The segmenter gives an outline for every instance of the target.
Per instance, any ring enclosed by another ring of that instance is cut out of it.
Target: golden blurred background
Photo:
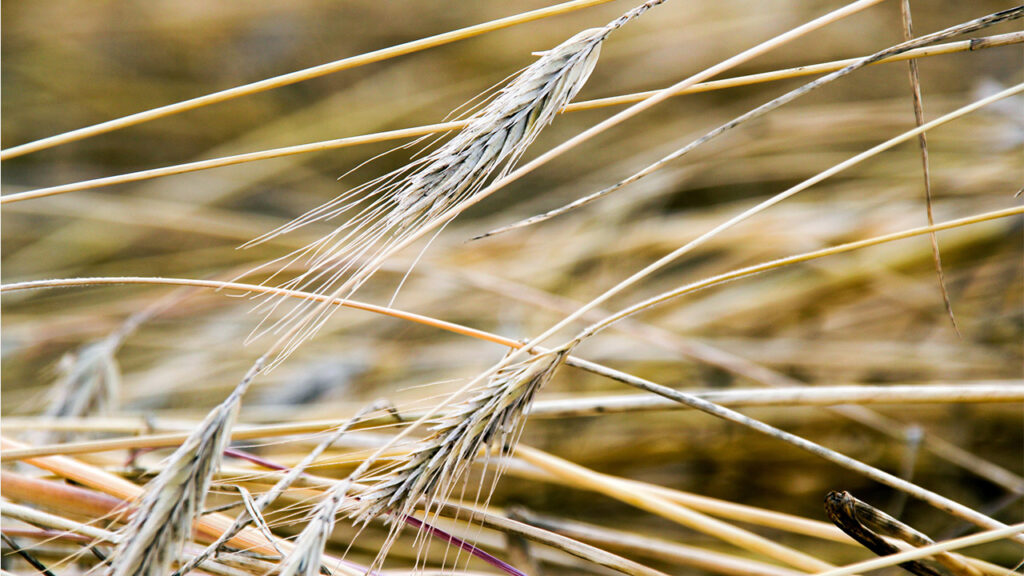
[[[906,63],[871,66],[723,136],[649,177],[589,206],[541,224],[477,241],[470,238],[609,186],[718,125],[808,80],[792,79],[675,98],[595,138],[507,187],[450,224],[425,253],[396,297],[395,307],[516,338],[533,337],[618,281],[746,208],[915,125]],[[756,388],[775,378],[797,385],[991,383],[1019,386],[1022,373],[1022,220],[1016,217],[939,233],[946,283],[962,337],[955,333],[945,310],[926,236],[774,271],[674,300],[585,342],[579,356],[687,391]],[[549,5],[542,1],[496,2],[264,0],[260,2],[41,0],[3,3],[2,15],[3,148],[249,82]],[[401,141],[343,148],[7,204],[2,211],[2,282],[93,276],[132,276],[231,279],[320,237],[333,223],[314,224],[250,250],[237,247],[351,188],[404,164],[412,152],[402,149],[337,178]],[[451,111],[583,28],[603,25],[635,4],[619,0],[222,103],[2,162],[4,194],[228,155],[441,122]],[[250,311],[257,301],[231,293],[152,286],[106,286],[9,293],[3,296],[3,418],[32,416],[45,410],[62,357],[117,330],[134,312],[164,306],[127,338],[116,354],[122,379],[114,418],[191,423],[226,396],[271,340],[244,341],[262,317]],[[691,410],[531,419],[522,441],[596,470],[821,520],[825,492],[842,488],[937,538],[965,532],[965,523],[780,442]],[[242,409],[243,423],[343,417],[381,396],[405,410],[429,405],[503,357],[501,346],[355,310],[343,310],[279,368],[256,381]],[[743,412],[929,488],[1009,523],[1022,521],[1024,505],[1012,488],[1024,472],[1024,412],[1020,403],[971,404],[871,405],[874,428],[815,406],[743,408]],[[726,232],[604,307],[614,310],[675,286],[762,261],[927,224],[919,148],[909,142],[828,180]],[[670,0],[610,37],[579,101],[661,88],[836,7],[838,2]],[[1019,97],[986,108],[928,134],[936,222],[1019,205],[1014,195],[1024,183],[1024,105]],[[715,549],[728,548],[708,537],[592,493],[512,476],[499,483],[493,503]],[[920,60],[925,117],[930,120],[1022,80],[1024,53],[1019,44]],[[728,72],[734,76],[869,54],[902,40],[899,4],[884,2]],[[915,32],[932,32],[1012,5],[1006,2],[913,1]],[[631,393],[624,385],[566,367],[540,399]],[[561,115],[527,151],[528,160],[614,113],[620,106]],[[419,247],[406,251],[356,294],[356,299],[387,305]],[[937,453],[919,435],[1001,467],[1013,480],[1002,485]],[[773,531],[771,537],[840,562],[870,556],[851,548]],[[978,558],[1015,563],[1021,548],[1004,542],[976,548]],[[259,453],[288,461],[296,446],[272,443]],[[1011,22],[973,34],[982,37],[1021,30]],[[704,573],[653,561],[652,565],[674,574]]]

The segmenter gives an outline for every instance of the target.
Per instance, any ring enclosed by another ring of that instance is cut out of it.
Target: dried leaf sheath
[[[343,216],[347,219],[328,235],[282,259],[286,265],[302,262],[307,271],[283,284],[287,288],[310,290],[337,297],[350,295],[378,269],[388,248],[416,233],[426,225],[441,218],[462,201],[479,191],[493,175],[503,176],[559,110],[579,92],[595,66],[601,42],[615,27],[587,29],[546,53],[502,88],[491,101],[469,118],[467,126],[434,151],[393,172],[350,191],[256,241],[264,241],[309,223]],[[266,331],[284,332],[279,349],[282,358],[315,333],[334,307],[307,302],[299,305]],[[270,307],[280,305],[284,300],[276,300]]]

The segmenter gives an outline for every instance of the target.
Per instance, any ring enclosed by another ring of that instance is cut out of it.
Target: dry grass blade
[[[936,234],[931,234],[930,237],[936,274],[942,298],[947,312],[955,332],[960,335],[960,330],[953,311],[950,297],[945,281],[940,251]],[[932,182],[928,149],[927,134],[922,132],[918,137],[918,143],[920,148],[926,204],[926,211],[929,225],[934,224],[932,189]],[[912,93],[913,105],[916,125],[920,126],[925,123],[918,64],[911,59],[908,63],[908,70]],[[909,0],[901,0],[901,13],[903,26],[904,40],[909,42],[913,37],[913,28],[910,4]]]
[[[1024,8],[1019,7],[996,13],[915,39],[908,39],[904,42],[855,61],[839,69],[755,108],[720,126],[615,184],[579,199],[565,206],[488,232],[475,238],[479,239],[542,222],[598,200],[646,177],[719,136],[749,121],[763,116],[817,89],[867,66],[923,46],[988,27],[1001,22],[1010,21],[1024,16]],[[924,142],[924,131],[917,136],[922,143],[925,164],[926,186],[928,193],[929,218],[932,218],[929,173],[927,167],[927,148]],[[924,124],[923,112],[917,114],[918,128]],[[918,107],[919,92],[915,92],[915,112]],[[949,309],[948,298],[943,285],[943,293]],[[916,61],[910,60],[910,65],[916,68]]]
[[[115,552],[109,574],[113,576],[142,575],[162,575],[179,556],[185,540],[190,537],[193,523],[201,511],[214,473],[219,465],[221,456],[229,441],[231,428],[242,397],[252,381],[262,368],[262,360],[255,364],[227,399],[210,412],[206,419],[172,455],[165,470],[150,482],[140,503],[125,531],[125,536]]]
[[[246,163],[401,139],[412,138],[461,129],[467,125],[467,120],[453,121],[328,140],[202,160],[65,184],[5,194],[0,197],[0,205],[74,192],[177,175]],[[688,88],[674,92],[675,96],[701,93],[836,71],[855,63],[861,59],[855,58],[698,83]],[[953,42],[915,49],[870,63],[871,65],[1008,46],[1024,42],[1024,32],[1013,32],[982,38]],[[617,96],[574,102],[564,107],[561,112],[573,112],[639,102],[659,92],[648,91]],[[477,236],[481,238],[543,221],[589,203],[597,198],[591,195],[556,210]]]
[[[434,36],[267,79],[127,116],[99,124],[13,147],[0,151],[0,160],[5,160],[48,148],[190,110],[310,79],[401,55],[407,54],[522,23],[579,9],[606,2],[611,0],[574,0],[553,6]]]

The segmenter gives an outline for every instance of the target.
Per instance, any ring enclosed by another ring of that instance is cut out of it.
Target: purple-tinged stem
[[[523,572],[500,559],[453,535],[439,528],[430,525],[412,516],[407,515],[403,515],[402,519],[406,524],[419,529],[425,530],[428,534],[455,546],[481,559],[491,565],[513,576],[527,576]]]
[[[526,574],[502,560],[479,548],[441,529],[431,525],[411,516],[404,515],[400,518],[408,525],[414,528],[424,530],[430,535],[455,546],[475,556],[512,576],[527,576]],[[281,471],[285,471],[289,468],[274,462],[244,451],[231,448],[226,448],[224,454],[228,456],[248,461],[265,468]]]
[[[251,453],[231,448],[226,448],[224,451],[224,455],[239,459],[248,461],[264,468],[280,471],[287,471],[289,468]]]

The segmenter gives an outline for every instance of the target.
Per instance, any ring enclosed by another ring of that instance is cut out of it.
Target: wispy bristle
[[[482,447],[498,448],[504,453],[514,447],[524,412],[539,389],[546,384],[568,354],[567,348],[533,357],[497,372],[481,390],[469,399],[453,406],[440,417],[430,436],[421,441],[403,461],[374,483],[361,496],[359,506],[351,514],[356,520],[365,523],[382,514],[408,516],[419,499],[425,496],[429,502],[445,494],[475,459]]]
[[[370,485],[355,498],[347,498],[352,482],[364,479],[351,477],[335,485],[308,515],[306,526],[295,542],[295,548],[281,566],[281,576],[314,576],[320,573],[320,565],[325,544],[335,525],[337,514],[345,512],[358,523],[366,523],[380,515],[387,515],[387,520],[393,524],[391,535],[379,551],[377,562],[382,561],[403,523],[401,519],[410,516],[416,503],[423,497],[430,503],[444,497],[485,446],[498,447],[504,452],[512,448],[518,436],[523,414],[535,394],[550,378],[570,351],[563,349],[534,357],[500,371],[473,397],[452,407],[440,418],[429,437],[418,442],[414,450],[381,478],[370,479]]]
[[[327,539],[333,531],[337,512],[341,507],[347,491],[348,482],[341,482],[330,489],[309,515],[306,525],[295,542],[295,546],[281,566],[279,576],[318,576],[321,572],[321,561]]]
[[[458,204],[477,193],[493,175],[501,176],[507,173],[545,126],[580,91],[596,64],[601,43],[614,27],[587,29],[554,48],[542,53],[539,59],[501,88],[493,99],[469,118],[465,127],[437,149],[395,171],[348,192],[256,241],[261,242],[313,222],[345,215],[346,221],[326,236],[283,259],[289,263],[303,262],[308,270],[282,286],[341,297],[351,296],[382,264],[386,251],[435,222],[445,219]],[[309,302],[295,306],[287,316],[263,332],[283,332],[279,360],[315,333],[331,313],[333,306]],[[272,309],[282,302],[278,300],[268,305]]]
[[[124,531],[125,536],[116,550],[108,575],[113,576],[165,576],[172,562],[181,557],[181,551],[185,540],[191,536],[193,522],[202,508],[214,473],[219,466],[242,397],[252,380],[262,367],[262,360],[254,366],[226,400],[211,411],[202,423],[170,457],[164,470],[149,483],[138,507]]]
[[[304,473],[306,469],[357,422],[370,412],[387,408],[387,404],[378,402],[362,410],[336,429],[313,450],[294,466],[269,490],[237,517],[230,527],[222,533],[218,539],[180,569],[174,576],[182,576],[201,564],[205,559],[218,552],[221,546],[227,542],[250,523],[259,518],[268,505],[272,503]],[[291,564],[290,570],[297,574],[312,565],[311,556],[318,557],[323,548],[323,542],[333,525],[325,529],[323,525],[325,515],[318,508],[311,516],[318,525],[314,528],[315,534],[307,537],[289,557]],[[330,518],[334,517],[336,508],[332,508],[329,514]],[[338,494],[332,502],[339,502],[342,494]],[[344,489],[336,487],[336,491]],[[328,495],[327,500],[333,499]]]

